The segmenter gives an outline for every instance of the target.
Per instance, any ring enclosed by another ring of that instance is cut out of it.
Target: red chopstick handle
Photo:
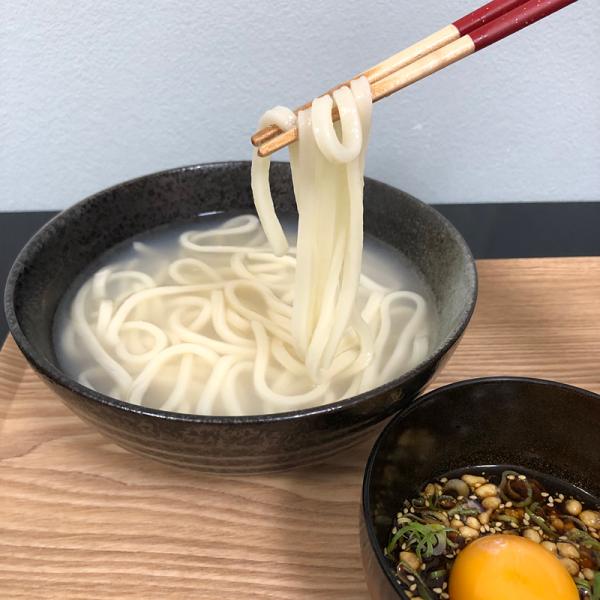
[[[480,27],[473,31],[469,34],[473,41],[475,46],[475,51],[480,50],[490,45],[559,10],[576,1],[577,0],[529,0],[529,1]]]
[[[506,13],[528,1],[529,0],[492,0],[492,1],[452,23],[458,30],[461,36],[468,34],[474,30]]]

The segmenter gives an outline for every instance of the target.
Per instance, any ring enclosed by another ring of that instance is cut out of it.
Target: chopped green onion
[[[418,572],[411,568],[408,564],[401,560],[400,565],[415,578],[418,588],[419,595],[425,600],[436,600],[431,594],[429,587],[425,583]]]
[[[510,475],[514,476],[518,478],[519,474],[514,471],[504,471],[502,474],[502,479],[499,488],[498,488],[501,499],[505,502],[510,501],[514,507],[519,508],[525,507],[531,504],[533,496],[533,489],[527,479],[518,479],[517,481],[526,487],[526,495],[524,499],[516,501],[513,497],[518,497],[521,495],[512,488],[511,481],[508,477]],[[508,490],[513,496],[509,497],[505,490]]]
[[[432,588],[438,587],[442,587],[442,584],[446,578],[447,574],[446,569],[437,569],[427,574],[427,580],[429,584]]]
[[[519,522],[517,518],[509,515],[499,514],[501,515],[497,515],[493,518],[495,519],[502,522],[515,523],[513,524],[519,525]]]
[[[440,513],[444,514],[442,510],[437,511],[430,509],[421,513],[421,516],[426,519],[428,518],[433,520],[434,524],[441,524],[443,525],[447,522],[441,519]]]
[[[588,595],[591,591],[591,587],[590,584],[587,580],[579,578],[575,578],[574,580],[577,587],[582,590],[588,593]]]
[[[438,579],[444,577],[447,573],[446,569],[438,569],[440,570],[432,571],[429,575],[429,577],[433,579]]]
[[[416,498],[411,501],[411,504],[413,508],[418,509],[426,508],[429,504],[427,499],[421,496],[417,498]]]
[[[442,510],[447,510],[452,508],[456,506],[457,502],[456,498],[449,495],[443,494],[437,498],[435,506],[440,508]]]
[[[557,532],[550,526],[546,522],[543,518],[537,515],[533,512],[532,507],[526,507],[526,511],[529,515],[531,520],[543,530],[546,534],[550,536],[554,539],[558,536]]]
[[[462,505],[458,505],[452,509],[448,513],[448,517],[450,518],[456,515],[465,516],[477,516],[481,512],[474,508],[469,508]]]
[[[600,600],[600,572],[596,572],[595,576],[594,577],[592,589],[592,596],[591,600]]]
[[[446,533],[452,530],[440,524],[424,524],[416,522],[411,522],[400,529],[393,535],[386,549],[388,556],[392,554],[401,539],[405,541],[406,547],[410,548],[420,557],[425,557],[429,558],[436,555],[442,554],[445,550],[447,538]]]
[[[600,550],[600,541],[594,539],[592,536],[585,532],[577,529],[571,529],[566,534],[569,539],[576,542],[595,550]]]
[[[526,497],[521,501],[516,502],[512,501],[513,507],[520,508],[525,507],[531,504],[533,495],[533,490],[530,484],[526,480],[521,482],[526,486]],[[509,487],[510,489],[510,484]]]
[[[565,514],[563,514],[559,517],[564,521],[569,521],[574,523],[579,529],[583,531],[587,531],[587,527],[581,520],[574,516]]]
[[[499,494],[501,498],[504,502],[512,501],[512,498],[508,497],[505,492],[505,488],[508,483],[508,476],[511,475],[516,477],[520,474],[514,471],[508,470],[503,472],[501,476],[501,481],[498,490]]]

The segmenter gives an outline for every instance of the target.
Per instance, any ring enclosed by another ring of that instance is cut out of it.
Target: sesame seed
[[[526,480],[526,476],[524,475],[520,475],[518,476],[519,480]]]
[[[437,588],[433,588],[432,591],[437,594],[441,594],[443,590],[439,587],[435,587]]]
[[[412,584],[409,588],[410,591],[416,591],[417,588],[417,584]]]
[[[541,492],[541,496],[546,498],[550,495],[549,494],[548,492]]]
[[[413,582],[415,581],[415,577],[411,575],[408,575],[407,578],[409,581]]]
[[[447,483],[448,479],[447,477],[442,477],[441,479],[440,477],[440,482],[443,483]]]
[[[513,475],[509,475],[508,474],[507,479],[512,480],[516,479],[515,478],[515,476]]]
[[[506,502],[505,507],[507,508],[511,508],[513,505],[511,501],[507,501],[509,502]]]

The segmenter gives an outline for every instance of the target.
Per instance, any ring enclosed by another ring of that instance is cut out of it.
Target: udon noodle
[[[274,123],[283,129],[298,126],[300,139],[290,150],[293,182],[299,217],[296,247],[291,247],[275,212],[269,188],[269,159],[253,156],[252,187],[259,220],[253,215],[238,215],[209,230],[187,230],[179,236],[174,256],[167,257],[141,241],[132,242],[133,259],[104,265],[83,284],[72,300],[69,317],[58,336],[58,351],[65,369],[73,371],[81,384],[131,403],[184,413],[232,415],[274,413],[330,403],[373,388],[416,366],[429,351],[430,337],[427,302],[415,291],[389,288],[360,273],[363,247],[363,172],[371,115],[371,97],[368,82],[363,78],[313,102],[312,108],[297,115],[281,106],[264,114],[260,126]],[[340,124],[333,125],[331,112],[334,101],[340,113]]]

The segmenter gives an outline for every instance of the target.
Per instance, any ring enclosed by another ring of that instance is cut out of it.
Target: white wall
[[[108,0],[0,0],[0,211],[61,208],[104,187],[148,172],[198,162],[250,157],[249,137],[262,110],[275,104],[297,105],[336,83],[373,64],[476,7],[484,0],[341,0],[316,2],[312,0],[178,0],[174,1]],[[367,170],[368,174],[402,188],[429,202],[467,202],[556,200],[600,200],[600,12],[596,0],[582,0],[538,24],[378,104]]]

